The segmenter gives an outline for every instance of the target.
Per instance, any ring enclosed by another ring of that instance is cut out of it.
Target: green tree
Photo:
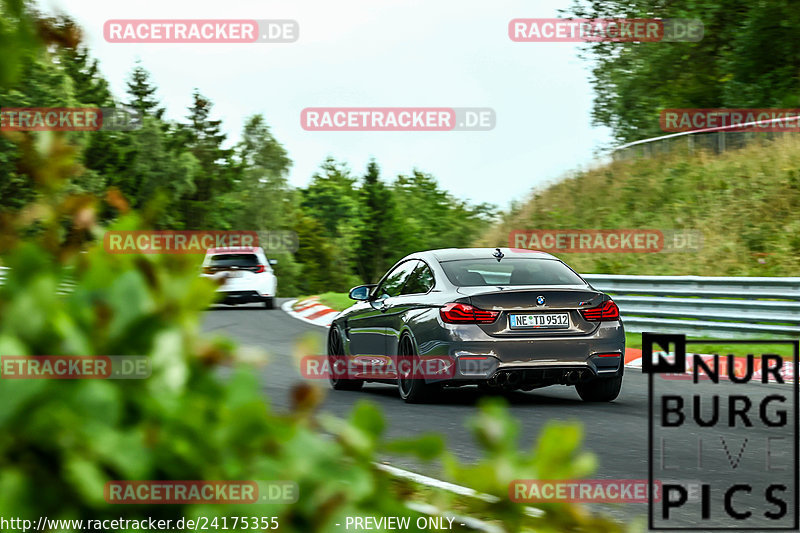
[[[293,258],[301,265],[300,275],[295,284],[300,294],[316,294],[330,290],[334,290],[334,281],[331,274],[335,272],[335,251],[329,240],[325,238],[324,229],[319,221],[314,217],[298,213],[294,230],[298,236],[299,247]],[[346,290],[342,287],[336,287],[340,290]]]
[[[398,210],[401,214],[403,231],[397,236],[398,251],[398,259],[407,253],[427,249],[468,246],[493,219],[496,207],[490,204],[482,204],[473,207],[468,203],[454,197],[446,191],[440,188],[435,178],[429,174],[414,170],[410,176],[400,175],[392,185]]]
[[[395,209],[394,198],[391,191],[381,180],[379,165],[372,159],[368,164],[366,174],[362,177],[361,196],[361,203],[362,225],[356,253],[358,273],[365,283],[374,283],[392,265],[397,258],[394,248],[395,236],[403,231]]]
[[[131,156],[130,139],[130,132],[100,130],[86,134],[81,162],[85,170],[81,176],[81,190],[95,194],[101,194],[110,182],[114,181],[125,172]],[[82,44],[74,47],[64,47],[60,49],[59,65],[71,80],[74,94],[78,104],[83,106],[112,107],[116,106],[116,102],[109,88],[109,84],[100,71],[99,62],[91,57],[88,47]],[[106,220],[111,216],[111,212],[100,215]]]
[[[357,179],[351,176],[350,171],[346,164],[339,163],[329,156],[321,166],[321,171],[314,174],[308,186],[303,190],[302,199],[302,207],[323,225],[326,235],[330,238],[340,237],[342,224],[357,224],[359,216],[359,193],[357,189]]]
[[[112,106],[114,102],[107,80],[103,77],[99,69],[98,60],[90,58],[89,49],[82,45],[75,48],[64,48],[61,54],[61,63],[65,72],[69,75],[73,82],[75,95],[80,104],[102,107]]]
[[[194,192],[182,200],[183,219],[189,229],[229,229],[231,213],[221,208],[227,201],[225,194],[231,190],[237,181],[232,160],[233,150],[223,146],[227,136],[222,132],[221,121],[210,119],[213,103],[196,90],[193,94],[193,104],[189,109],[188,124],[182,126],[175,134],[173,146],[180,146],[183,142],[199,163],[200,170],[194,178],[195,187]]]
[[[593,62],[591,79],[595,92],[592,117],[595,124],[609,126],[618,141],[625,142],[663,134],[659,125],[660,111],[667,108],[794,107],[800,106],[800,50],[794,43],[793,29],[800,23],[800,11],[792,0],[766,0],[759,2],[744,0],[681,0],[666,2],[658,0],[575,0],[572,6],[564,15],[580,18],[681,18],[698,19],[704,23],[704,36],[700,42],[663,42],[641,43],[597,42],[585,44],[585,57]]]
[[[326,238],[335,251],[331,274],[336,290],[346,290],[350,286],[358,283],[358,278],[352,274],[356,266],[356,250],[362,227],[361,199],[357,179],[351,176],[349,168],[344,164],[338,163],[332,158],[328,158],[323,164],[320,172],[315,173],[309,184],[302,192],[301,206],[305,214],[314,218],[322,226],[322,236]]]
[[[151,216],[151,220],[156,226],[175,229],[182,228],[184,222],[180,217],[180,213],[171,208],[181,200],[195,192],[195,181],[201,172],[199,162],[189,151],[177,152],[170,148],[160,121],[149,116],[144,118],[142,128],[128,133],[130,140],[131,156],[126,162],[125,168],[109,182],[125,194],[133,208],[140,209],[151,208],[154,212]]]
[[[152,115],[160,119],[163,117],[165,110],[159,106],[159,101],[155,95],[157,88],[150,82],[150,73],[137,61],[128,81],[126,91],[129,96],[128,105],[144,115]]]
[[[26,3],[21,0],[1,0],[0,5],[0,49],[2,53],[2,61],[0,61],[0,88],[7,88],[16,84],[21,77],[23,65],[41,53],[40,44],[40,36],[36,34],[34,22],[26,13]]]
[[[2,62],[15,61],[13,84],[0,85],[0,101],[3,107],[58,107],[75,106],[79,104],[74,92],[74,84],[61,64],[56,63],[49,54],[31,52],[17,56],[15,51],[5,56],[6,49],[2,49]],[[23,132],[0,132],[0,212],[11,214],[36,198],[34,183],[36,168],[35,151],[29,151],[26,157],[19,147],[23,144],[32,145],[57,136],[70,145],[75,146],[87,143],[90,133],[68,132],[64,133],[42,132],[37,133]],[[79,191],[86,185],[88,176],[69,173],[69,180],[64,186]],[[48,34],[58,35],[61,27],[57,24],[51,27],[51,19],[43,19],[38,23],[48,28]]]
[[[294,207],[292,200],[292,192],[288,186],[287,175],[292,163],[284,147],[274,138],[263,115],[256,115],[249,118],[245,124],[241,142],[236,146],[240,169],[240,182],[235,193],[240,200],[240,205],[235,211],[235,224],[237,228],[273,231],[291,226],[291,214]]]

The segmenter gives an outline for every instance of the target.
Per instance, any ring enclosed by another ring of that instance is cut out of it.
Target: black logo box
[[[798,408],[800,401],[800,340],[725,339],[687,340],[684,334],[663,334],[644,332],[642,336],[642,372],[648,375],[648,529],[652,531],[796,531],[800,528],[800,454],[800,427],[798,427]],[[654,518],[653,431],[653,416],[654,374],[673,373],[686,373],[686,344],[735,344],[758,345],[793,345],[793,401],[794,411],[792,419],[794,423],[794,522],[792,526],[784,526],[772,528],[764,527],[679,527],[675,526],[663,527],[654,527]],[[673,363],[661,357],[655,364],[653,360],[654,344],[666,352],[671,344],[675,347]]]

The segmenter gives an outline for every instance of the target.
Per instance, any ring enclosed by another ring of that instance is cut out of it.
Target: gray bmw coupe
[[[434,401],[443,388],[475,384],[486,390],[526,390],[557,384],[575,386],[583,401],[613,401],[620,392],[624,368],[625,335],[618,308],[609,296],[595,289],[563,262],[550,254],[526,250],[473,248],[433,250],[411,254],[399,261],[374,285],[361,285],[350,290],[350,297],[358,302],[335,317],[330,327],[327,350],[331,385],[338,390],[357,390],[367,381],[398,384],[401,397],[408,402]]]

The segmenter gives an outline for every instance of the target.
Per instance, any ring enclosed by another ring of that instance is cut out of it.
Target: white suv
[[[244,303],[263,302],[266,309],[273,309],[277,287],[277,280],[271,265],[276,264],[276,260],[268,260],[261,247],[227,247],[225,248],[212,248],[207,251],[203,264],[203,277],[225,281],[216,291],[222,295],[219,303],[232,305]]]

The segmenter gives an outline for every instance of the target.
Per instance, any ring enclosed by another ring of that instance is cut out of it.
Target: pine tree
[[[391,253],[392,235],[400,230],[391,192],[381,180],[379,167],[375,160],[369,160],[366,173],[363,177],[361,194],[363,224],[356,256],[359,274],[364,281],[370,283],[375,282],[384,271],[391,265],[395,258],[390,257]]]
[[[104,107],[113,105],[113,98],[109,89],[109,84],[102,76],[99,70],[98,61],[90,58],[88,49],[82,45],[77,48],[67,48],[63,50],[61,57],[65,72],[72,78],[75,93],[81,105],[93,105]]]
[[[157,88],[150,82],[150,73],[142,66],[140,62],[137,62],[127,83],[127,92],[130,98],[127,104],[144,115],[151,114],[157,118],[161,119],[165,110],[159,106],[159,102],[155,95]]]
[[[177,136],[182,140],[199,163],[200,170],[194,181],[196,188],[194,194],[184,200],[182,207],[187,227],[194,229],[205,229],[209,228],[226,229],[235,215],[228,209],[222,209],[223,204],[230,200],[230,194],[235,191],[237,170],[232,161],[233,150],[222,147],[227,137],[222,131],[222,120],[213,120],[209,117],[213,103],[195,90],[193,94],[193,104],[189,109],[188,124],[183,125]]]

